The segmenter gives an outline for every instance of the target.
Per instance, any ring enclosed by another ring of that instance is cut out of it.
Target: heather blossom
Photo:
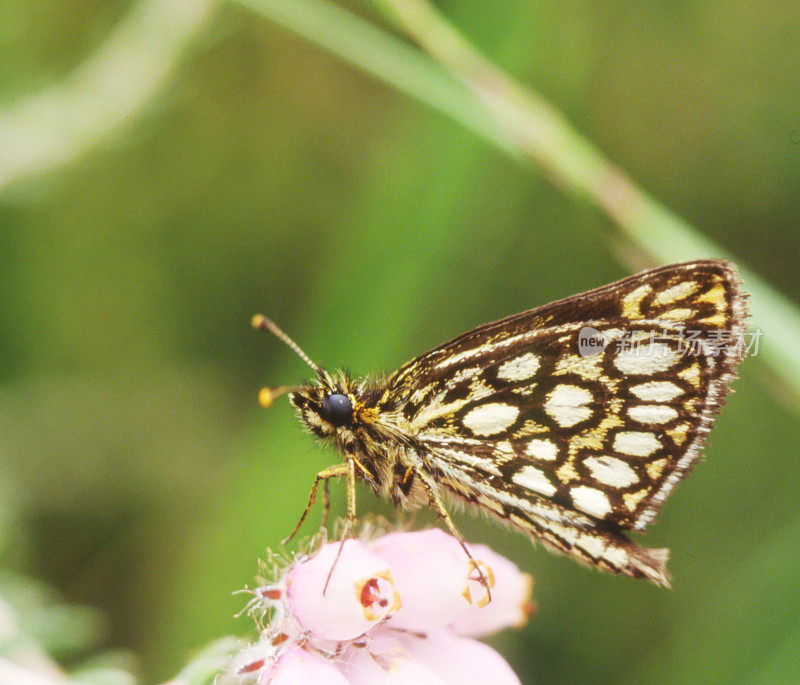
[[[275,575],[275,580],[256,589],[249,608],[259,624],[258,641],[236,653],[222,682],[233,685],[369,685],[419,683],[424,685],[519,684],[519,680],[499,653],[475,639],[512,626],[522,626],[532,611],[531,578],[485,545],[469,545],[470,552],[483,573],[478,572],[456,540],[437,528],[416,532],[394,532],[372,539],[354,539],[321,545],[314,554],[299,556]]]

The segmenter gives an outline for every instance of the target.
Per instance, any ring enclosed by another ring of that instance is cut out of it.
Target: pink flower
[[[360,541],[350,539],[345,541],[338,559],[339,543],[326,544],[318,553],[291,569],[285,579],[285,592],[286,607],[306,632],[314,638],[341,641],[357,638],[400,609],[400,600],[389,563],[383,558],[363,545]],[[325,585],[335,561],[336,565],[327,587]]]
[[[437,528],[423,531],[392,533],[367,542],[349,538],[340,549],[340,542],[323,545],[316,553],[293,562],[272,584],[256,589],[250,613],[271,614],[268,626],[262,627],[258,641],[236,654],[222,683],[262,685],[375,685],[401,683],[477,685],[490,682],[496,685],[519,684],[519,680],[499,653],[472,638],[521,625],[531,613],[531,579],[511,562],[483,545],[471,546],[470,551],[491,587],[491,602],[479,574],[457,541]]]

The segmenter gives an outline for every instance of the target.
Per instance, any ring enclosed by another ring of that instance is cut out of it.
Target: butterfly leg
[[[475,560],[468,547],[462,535],[453,522],[446,508],[435,483],[422,470],[415,467],[414,472],[427,492],[430,502],[440,519],[444,521],[450,533],[459,543],[469,559],[473,571],[477,571],[479,582],[485,587],[487,592],[486,597],[477,602],[477,606],[482,607],[491,602],[491,586],[494,580],[490,578],[491,574],[484,573],[484,565]],[[469,576],[472,578],[472,571]]]
[[[323,514],[321,528],[327,532],[327,526],[331,504],[330,500],[329,479],[325,479],[323,482]]]
[[[353,457],[349,457],[345,465],[341,465],[346,474],[346,496],[347,500],[345,521],[338,550],[330,569],[323,590],[323,596],[326,593],[332,574],[341,555],[345,543],[356,521],[356,494],[355,477],[357,460]],[[359,462],[358,466],[363,469]]]
[[[319,472],[312,487],[307,505],[299,520],[291,534],[280,543],[283,547],[292,540],[298,532],[315,502],[320,481],[324,481],[325,503],[324,502],[325,509],[323,517],[325,524],[327,523],[327,517],[330,504],[328,492],[328,480],[332,478],[343,477],[349,477],[350,470],[346,464],[340,464]]]

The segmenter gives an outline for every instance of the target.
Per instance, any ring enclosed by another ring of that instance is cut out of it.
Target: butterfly
[[[298,531],[315,500],[319,486],[333,478],[345,478],[347,486],[346,536],[356,521],[355,485],[358,479],[402,509],[430,505],[469,554],[447,510],[447,497],[461,500],[552,549],[594,567],[668,586],[667,549],[645,549],[625,534],[646,528],[674,487],[692,468],[744,354],[749,302],[734,264],[723,260],[701,260],[646,271],[596,289],[476,327],[408,362],[387,378],[358,378],[320,368],[273,322],[259,314],[252,322],[283,340],[314,370],[315,378],[304,385],[261,390],[263,405],[286,392],[304,424],[315,436],[337,447],[344,461],[318,473],[307,506],[291,537]]]

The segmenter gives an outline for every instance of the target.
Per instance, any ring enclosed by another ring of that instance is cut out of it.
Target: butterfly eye
[[[337,393],[329,395],[323,399],[321,407],[321,416],[335,426],[344,425],[351,422],[353,415],[353,408],[350,400],[346,395]]]

